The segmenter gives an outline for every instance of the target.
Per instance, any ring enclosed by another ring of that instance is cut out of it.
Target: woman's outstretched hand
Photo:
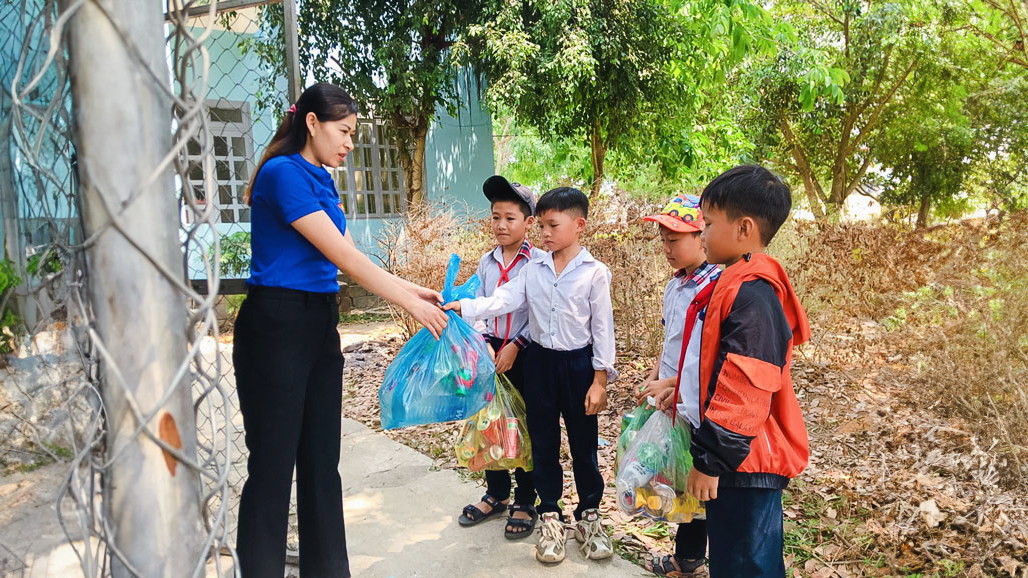
[[[443,301],[442,295],[438,292],[432,289],[420,286],[416,286],[411,290],[418,298],[435,305],[441,304]]]
[[[448,319],[446,315],[439,306],[437,301],[433,302],[420,297],[411,300],[410,304],[405,307],[408,313],[429,330],[432,335],[438,340],[443,330],[446,327]]]

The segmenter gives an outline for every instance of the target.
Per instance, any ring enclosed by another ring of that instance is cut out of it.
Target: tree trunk
[[[96,321],[92,325],[107,353],[102,358],[100,387],[106,413],[106,459],[113,460],[103,479],[103,506],[112,542],[125,558],[112,557],[112,576],[174,577],[191,576],[205,558],[198,472],[182,462],[196,464],[196,431],[189,374],[176,378],[179,366],[188,358],[186,300],[169,277],[182,270],[173,175],[165,168],[153,178],[164,155],[171,151],[170,100],[143,66],[161,79],[168,78],[161,3],[138,4],[135,0],[101,0],[85,3],[70,21],[68,36],[76,138],[85,236],[99,235],[86,249],[89,304]]]
[[[607,151],[607,146],[603,139],[600,125],[597,120],[593,126],[590,142],[591,146],[591,156],[593,172],[593,181],[590,196],[591,201],[597,197],[601,187],[603,178],[604,162]]]
[[[847,195],[846,190],[848,183],[844,164],[842,167],[837,166],[833,168],[833,172],[830,192],[826,208],[829,215],[836,215],[841,214]]]
[[[513,115],[509,115],[504,119],[500,134],[493,134],[494,148],[496,154],[495,163],[495,168],[496,174],[503,174],[510,162],[512,154],[512,144],[513,137],[510,133],[513,122]]]
[[[783,119],[780,125],[783,135],[788,144],[795,163],[795,167],[803,182],[810,209],[818,222],[824,221],[826,217],[823,205],[823,194],[821,186],[817,181],[812,168],[809,164],[798,140],[795,136],[787,119]]]
[[[930,197],[926,195],[921,198],[920,202],[917,219],[915,227],[918,229],[922,229],[927,227],[931,204]]]
[[[428,117],[420,114],[416,119],[410,120],[402,117],[398,112],[392,116],[391,120],[398,150],[400,163],[404,173],[405,196],[409,204],[419,204],[423,202],[426,196],[424,174],[428,125]]]

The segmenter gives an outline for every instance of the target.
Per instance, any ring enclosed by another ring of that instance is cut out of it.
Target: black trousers
[[[506,470],[485,470],[486,493],[499,501],[510,499],[512,485],[510,472]],[[532,474],[521,468],[516,468],[513,473],[517,484],[514,490],[514,503],[519,505],[534,506],[536,501],[536,493]],[[524,372],[524,351],[520,352],[511,368],[503,374],[523,396]],[[488,336],[489,341],[495,352],[499,352],[504,340],[494,336]]]
[[[592,366],[592,345],[572,351],[551,350],[534,343],[525,349],[525,380],[523,393],[527,407],[527,427],[532,441],[534,466],[533,475],[540,502],[537,512],[562,512],[558,502],[562,497],[564,476],[560,460],[561,434],[560,419],[563,415],[572,458],[574,477],[579,503],[574,513],[576,519],[580,519],[583,511],[599,507],[605,485],[597,462],[598,432],[597,415],[585,415],[585,396],[594,379],[595,372]]]
[[[242,576],[249,578],[281,578],[284,574],[292,472],[296,466],[300,572],[304,578],[350,576],[346,547],[339,471],[343,358],[337,331],[338,311],[335,295],[271,288],[252,288],[240,309],[235,326],[233,360],[248,452],[248,476],[242,491],[238,524],[237,548]]]
[[[707,542],[707,528],[705,519],[693,519],[691,522],[679,524],[677,530],[675,540],[675,549],[674,556],[680,560],[697,560],[706,558]]]

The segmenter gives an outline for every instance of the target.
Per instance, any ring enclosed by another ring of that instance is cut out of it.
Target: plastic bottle
[[[656,483],[650,486],[651,495],[647,500],[645,508],[646,514],[654,518],[663,519],[671,512],[673,503],[676,497],[675,491],[670,487],[664,484]]]

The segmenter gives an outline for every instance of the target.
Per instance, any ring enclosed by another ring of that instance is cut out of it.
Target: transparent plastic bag
[[[452,421],[465,419],[481,410],[491,400],[494,389],[495,366],[488,351],[485,339],[457,314],[448,310],[448,324],[437,341],[427,329],[422,328],[404,346],[386,370],[379,392],[381,425],[383,429]],[[466,298],[474,298],[480,283],[476,274],[459,287],[454,287],[461,259],[454,253],[450,258],[442,294],[445,302]]]
[[[651,414],[655,411],[655,407],[650,403],[651,397],[647,403],[628,411],[622,417],[620,436],[619,434],[614,470],[618,471],[622,459],[628,446],[648,420]]]
[[[705,512],[703,505],[686,491],[689,472],[692,466],[688,420],[674,420],[662,411],[653,411],[642,426],[627,444],[619,465],[615,482],[618,507],[630,515],[644,514],[656,519],[679,523],[689,522],[697,515]]]
[[[455,443],[455,448],[458,464],[474,471],[491,470],[507,470],[519,467],[529,472],[533,467],[531,444],[525,419],[526,411],[525,403],[521,395],[504,375],[497,373],[495,395],[488,405],[463,424]]]

